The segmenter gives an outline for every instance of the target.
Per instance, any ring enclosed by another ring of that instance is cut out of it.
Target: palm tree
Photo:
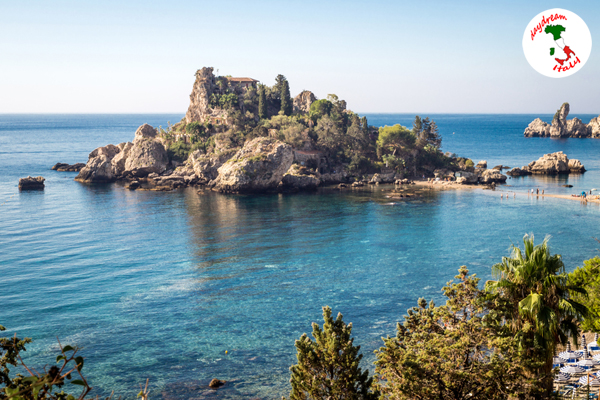
[[[511,257],[503,257],[502,262],[492,266],[492,273],[498,280],[486,282],[486,290],[497,296],[504,305],[500,324],[512,335],[518,338],[521,349],[528,358],[537,359],[541,362],[541,368],[536,368],[540,378],[548,382],[547,388],[552,389],[552,358],[557,344],[565,344],[571,335],[577,345],[578,329],[578,321],[589,312],[586,307],[569,297],[569,291],[586,295],[585,288],[570,285],[561,256],[557,254],[551,256],[548,244],[549,236],[540,245],[534,246],[534,236],[524,235],[524,251],[513,244]]]

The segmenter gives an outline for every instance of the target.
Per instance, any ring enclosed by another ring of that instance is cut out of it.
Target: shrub
[[[184,162],[188,157],[192,150],[192,146],[183,142],[179,141],[170,145],[167,150],[167,154],[170,160],[176,160],[174,161]]]

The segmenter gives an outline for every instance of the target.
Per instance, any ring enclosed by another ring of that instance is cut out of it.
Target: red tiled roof
[[[238,82],[258,82],[260,81],[251,78],[245,77],[229,77],[227,78],[229,81]]]

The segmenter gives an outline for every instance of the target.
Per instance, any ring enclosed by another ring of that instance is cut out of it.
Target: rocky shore
[[[578,117],[567,121],[567,117],[570,111],[570,107],[568,103],[564,103],[554,116],[551,125],[538,118],[531,122],[524,132],[524,137],[541,137],[564,138],[600,138],[600,116],[592,119],[586,126]]]

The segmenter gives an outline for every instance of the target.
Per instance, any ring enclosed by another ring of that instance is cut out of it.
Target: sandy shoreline
[[[571,200],[587,203],[596,203],[600,204],[600,196],[596,195],[589,195],[585,200],[578,196],[565,195],[561,194],[544,193],[534,194],[525,191],[507,190],[510,188],[499,185],[494,189],[490,189],[489,186],[479,185],[465,185],[452,182],[442,182],[434,183],[420,180],[418,181],[414,181],[413,187],[425,188],[429,188],[433,190],[476,190],[474,189],[488,190],[493,193],[499,192],[499,196],[504,194],[509,198],[513,198],[515,194],[520,197],[527,196],[541,199],[546,198],[553,198]]]

